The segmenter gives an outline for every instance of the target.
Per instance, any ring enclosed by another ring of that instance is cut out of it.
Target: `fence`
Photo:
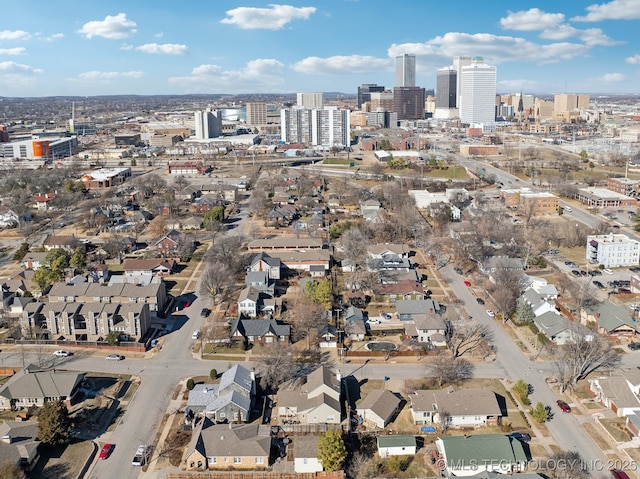
[[[306,434],[320,433],[324,433],[328,430],[336,430],[341,429],[346,433],[346,425],[334,424],[285,424],[280,420],[279,429],[287,433]]]
[[[309,473],[280,473],[260,471],[250,472],[215,471],[199,472],[170,472],[166,474],[166,479],[344,479],[344,471]]]
[[[344,357],[360,358],[365,357],[374,357],[372,358],[380,357],[384,358],[401,357],[417,357],[434,356],[438,354],[438,350],[424,351],[378,351],[360,350],[354,351],[348,350],[344,352]]]

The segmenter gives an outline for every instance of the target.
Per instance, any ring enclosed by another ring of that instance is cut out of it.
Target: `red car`
[[[103,460],[108,458],[115,447],[114,445],[115,444],[107,443],[103,445],[103,446],[100,453],[99,458]]]
[[[571,412],[571,408],[567,402],[561,400],[557,400],[557,404],[558,406],[562,411],[566,413],[570,413]]]
[[[615,479],[629,479],[629,476],[624,472],[620,470],[616,469],[611,469],[610,471]]]
[[[470,287],[471,287],[471,283],[469,281],[465,280],[464,282],[465,286]]]

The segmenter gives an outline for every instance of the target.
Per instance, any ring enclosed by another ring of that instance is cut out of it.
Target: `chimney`
[[[255,369],[256,368],[252,368],[250,372],[250,377],[252,381],[254,381],[256,380]]]
[[[338,371],[336,375],[337,381],[340,382],[341,382],[342,376],[340,371]]]
[[[2,442],[6,444],[11,444],[12,442],[12,436],[8,434],[2,436]]]

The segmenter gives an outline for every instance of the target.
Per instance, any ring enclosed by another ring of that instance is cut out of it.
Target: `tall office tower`
[[[248,125],[265,125],[267,122],[267,104],[263,102],[247,102],[246,105],[246,121]]]
[[[393,111],[394,94],[390,91],[385,91],[381,92],[373,92],[370,94],[371,98],[371,111],[376,111],[379,109],[383,109],[387,111]]]
[[[222,115],[220,111],[208,109],[207,110],[195,112],[195,138],[201,140],[215,138],[220,136],[222,132]]]
[[[444,67],[446,68],[439,69],[437,73],[437,81],[436,108],[451,109],[456,108],[457,72],[454,67]]]
[[[425,89],[418,87],[394,87],[394,103],[393,110],[397,115],[398,120],[420,120],[425,118]]]
[[[385,86],[380,86],[376,84],[363,84],[358,87],[357,98],[358,103],[358,107],[361,108],[364,103],[371,101],[371,92],[385,92]]]
[[[462,67],[462,77],[461,84],[462,90],[461,103],[459,109],[461,122],[469,124],[491,124],[495,122],[496,114],[496,67],[486,64],[481,57],[475,57],[470,65]]]
[[[415,55],[404,54],[400,56],[396,56],[396,87],[416,87],[416,59]]]
[[[457,73],[456,88],[456,108],[460,109],[460,99],[462,92],[461,78],[462,76],[462,67],[467,66],[471,64],[472,58],[468,56],[458,56],[454,58],[454,68]]]
[[[571,112],[571,111],[587,109],[589,107],[590,97],[589,95],[580,94],[556,94],[554,97],[554,112]]]
[[[350,110],[340,109],[336,107],[326,107],[322,109],[308,109],[295,107],[281,110],[281,141],[288,143],[301,143],[306,145],[323,146],[331,147],[336,146],[344,147],[350,145]]]
[[[323,93],[308,93],[297,93],[297,106],[300,107],[310,109],[321,109],[323,106]]]

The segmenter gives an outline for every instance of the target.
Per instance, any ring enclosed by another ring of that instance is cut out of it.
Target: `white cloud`
[[[34,68],[30,66],[10,61],[5,62],[0,62],[0,75],[29,75],[40,74],[45,71],[41,69]]]
[[[231,91],[236,92],[275,92],[278,86],[284,83],[282,72],[284,66],[280,61],[273,59],[257,59],[248,62],[243,69],[225,71],[220,66],[208,64],[198,66],[193,69],[190,76],[178,77],[172,77],[168,79],[169,84],[173,86],[182,87],[189,92]]]
[[[11,56],[22,55],[26,52],[26,48],[22,47],[17,47],[15,48],[8,48],[6,49],[0,48],[0,55],[6,55]]]
[[[568,24],[563,24],[551,29],[544,30],[540,35],[541,38],[551,40],[560,40],[574,37],[577,38],[585,44],[589,46],[612,46],[621,44],[625,42],[617,41],[608,36],[599,28],[582,29],[577,29]]]
[[[622,82],[626,80],[626,76],[620,73],[615,72],[613,73],[609,73],[605,74],[602,76],[597,78],[596,80],[608,83],[613,83]]]
[[[89,40],[95,36],[110,39],[123,39],[137,32],[135,22],[128,20],[125,13],[120,13],[114,16],[107,15],[103,21],[91,21],[84,24],[78,32]]]
[[[29,33],[21,30],[16,30],[12,31],[8,30],[3,30],[5,31],[0,31],[0,41],[15,40],[27,40],[31,37]]]
[[[637,0],[613,0],[609,2],[601,4],[593,4],[585,8],[589,12],[584,16],[577,16],[572,18],[571,21],[595,22],[605,20],[627,20],[640,19],[640,2]]]
[[[526,79],[515,79],[511,80],[503,80],[497,82],[498,89],[502,91],[507,91],[511,92],[516,91],[539,91],[544,89],[544,84],[540,82],[532,80]]]
[[[636,64],[640,64],[640,54],[636,54],[636,55],[629,57],[625,58],[625,61],[626,63],[635,65]]]
[[[243,30],[258,29],[277,30],[281,29],[287,24],[296,19],[301,19],[306,20],[316,11],[316,7],[301,7],[299,8],[288,5],[271,4],[268,8],[241,7],[229,10],[224,12],[229,16],[221,20],[221,23],[234,25]]]
[[[122,50],[126,51],[130,51],[134,49],[134,46],[130,44],[124,43],[123,43],[120,48]]]
[[[85,72],[78,75],[81,80],[105,80],[117,78],[140,78],[143,76],[143,72],[139,71],[119,72],[114,72],[88,71],[90,72]]]
[[[422,44],[394,44],[388,50],[388,54],[392,57],[404,53],[411,53],[421,57],[420,62],[450,62],[454,56],[483,56],[487,63],[496,64],[513,61],[526,62],[551,63],[574,58],[588,53],[590,49],[588,45],[566,42],[560,42],[545,44],[538,44],[519,37],[505,36],[484,33],[474,34],[455,32],[449,32],[442,36],[436,37]]]
[[[552,28],[546,29],[541,32],[539,36],[544,39],[551,40],[562,40],[574,37],[578,34],[578,30],[572,26],[568,24],[561,24],[563,25],[558,25]]]
[[[500,23],[504,29],[523,31],[533,31],[549,29],[563,22],[564,20],[564,14],[560,13],[548,13],[536,8],[532,8],[526,11],[513,12],[509,11],[507,17],[501,18]]]
[[[151,43],[136,47],[135,50],[150,54],[175,55],[186,55],[188,52],[188,48],[186,45],[174,44],[163,44]]]
[[[46,41],[52,41],[60,39],[65,37],[66,36],[62,33],[56,33],[49,36],[42,38]]]
[[[165,35],[164,34],[163,32],[161,32],[154,34],[154,37],[157,38],[161,38]]]
[[[378,58],[370,56],[350,55],[352,56],[335,56],[326,58],[310,57],[304,59],[292,65],[293,70],[301,73],[310,74],[350,74],[365,73],[393,69],[393,63],[390,59],[384,58]]]

